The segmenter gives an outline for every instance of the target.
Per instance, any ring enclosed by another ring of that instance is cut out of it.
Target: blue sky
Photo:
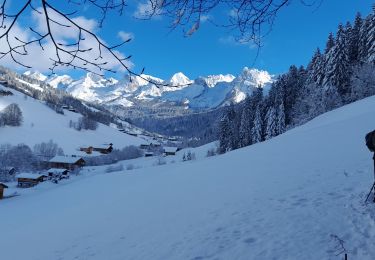
[[[276,20],[272,31],[263,41],[263,46],[257,59],[255,60],[257,49],[250,44],[239,44],[233,40],[233,32],[215,26],[208,22],[203,23],[198,31],[190,37],[185,37],[181,28],[171,32],[168,27],[169,20],[164,17],[145,21],[134,18],[134,12],[138,2],[130,5],[123,16],[112,15],[105,21],[104,26],[99,32],[101,37],[110,43],[116,43],[120,41],[119,32],[131,34],[134,38],[131,42],[122,48],[121,52],[127,55],[133,55],[132,62],[136,71],[140,71],[145,66],[145,73],[166,79],[171,77],[175,73],[181,71],[190,78],[195,78],[202,75],[231,73],[235,75],[239,73],[244,66],[253,67],[266,70],[273,74],[286,72],[291,64],[306,65],[317,46],[324,48],[326,39],[329,32],[335,32],[340,22],[353,21],[357,11],[361,12],[364,17],[371,12],[372,0],[324,0],[318,8],[304,6],[298,1],[294,1],[288,6],[281,10]],[[228,14],[229,10],[221,9],[214,12],[210,17],[215,21]],[[88,19],[96,19],[96,14],[90,8],[81,13]],[[30,21],[27,17],[21,22],[25,26]],[[75,77],[81,72],[74,72]]]

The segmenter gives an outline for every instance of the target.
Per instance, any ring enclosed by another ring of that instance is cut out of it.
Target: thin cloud
[[[122,41],[126,41],[130,39],[133,40],[135,39],[135,35],[133,33],[129,32],[119,31],[117,35]]]
[[[240,40],[242,39],[237,39],[233,36],[229,35],[231,36],[227,36],[221,37],[219,39],[219,43],[226,45],[237,46],[246,46],[250,48],[250,49],[254,49],[257,48],[257,45],[250,41]]]

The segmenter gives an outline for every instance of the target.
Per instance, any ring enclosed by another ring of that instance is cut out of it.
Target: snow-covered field
[[[105,173],[104,167],[93,169],[60,185],[42,184],[20,196],[0,201],[0,254],[2,259],[195,259],[343,259],[343,247],[351,259],[375,259],[375,205],[362,203],[373,181],[372,157],[364,143],[364,135],[375,127],[375,123],[371,120],[375,112],[375,96],[322,115],[305,125],[265,142],[219,156],[207,158],[199,157],[196,161],[168,163],[162,166],[146,167],[130,171]]]
[[[0,144],[8,143],[15,145],[21,143],[27,144],[32,148],[35,144],[52,140],[62,148],[66,154],[81,154],[76,150],[80,147],[85,147],[113,143],[115,148],[122,148],[131,145],[139,145],[144,141],[139,138],[122,133],[113,128],[100,124],[96,131],[86,130],[78,131],[68,126],[71,119],[75,123],[81,115],[64,109],[64,115],[58,114],[41,102],[30,97],[25,98],[20,92],[0,86],[0,88],[11,91],[15,95],[11,96],[0,97],[0,111],[8,105],[12,103],[17,103],[22,111],[23,115],[24,121],[21,127],[8,127],[0,128]]]

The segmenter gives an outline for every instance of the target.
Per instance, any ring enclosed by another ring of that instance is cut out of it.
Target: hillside
[[[21,127],[6,127],[0,128],[0,144],[8,143],[13,145],[21,143],[28,144],[31,148],[35,144],[52,140],[62,148],[66,154],[78,154],[77,149],[80,147],[86,147],[92,145],[99,145],[113,143],[115,148],[122,148],[131,145],[139,145],[143,140],[139,138],[122,133],[115,129],[99,123],[98,130],[84,130],[78,131],[73,128],[69,128],[69,121],[75,122],[83,115],[65,110],[63,115],[57,113],[38,100],[26,96],[18,91],[0,86],[3,89],[9,90],[15,95],[9,96],[4,96],[0,97],[0,111],[8,105],[12,103],[18,104],[22,111],[24,120]]]
[[[168,164],[163,166],[106,174],[102,168],[96,168],[85,172],[83,177],[64,185],[59,185],[51,189],[44,189],[42,185],[32,189],[26,195],[0,201],[1,256],[5,259],[206,259],[343,259],[343,246],[351,259],[372,259],[375,254],[373,238],[375,234],[375,210],[373,204],[364,205],[363,201],[373,181],[372,155],[364,145],[364,135],[375,127],[371,120],[375,112],[375,97],[370,97],[324,114],[305,124],[270,140],[218,156],[191,162]]]

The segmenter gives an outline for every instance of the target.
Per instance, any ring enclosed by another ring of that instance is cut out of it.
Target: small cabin
[[[80,151],[82,151],[88,154],[92,154],[93,150],[93,147],[91,146],[87,147],[80,147]]]
[[[69,170],[65,169],[56,168],[52,168],[48,170],[47,169],[48,178],[54,179],[55,178],[61,179],[65,179],[69,178]]]
[[[150,148],[150,144],[146,143],[142,143],[139,147],[141,148],[139,149],[146,149]]]
[[[94,151],[104,154],[108,154],[112,152],[113,148],[113,144],[111,143],[108,145],[106,145],[93,147],[93,151]]]
[[[153,157],[154,155],[154,153],[152,152],[145,152],[144,156],[147,157]]]
[[[47,176],[43,174],[35,174],[27,173],[23,173],[17,176],[18,186],[18,187],[27,188],[32,187],[43,181],[47,178]]]
[[[7,188],[8,188],[8,186],[0,182],[0,200],[3,199],[4,189]]]
[[[49,162],[50,167],[53,168],[65,169],[69,170],[73,170],[84,166],[85,164],[85,162],[83,158],[82,157],[72,156],[54,156]]]
[[[172,155],[176,155],[176,153],[178,150],[178,148],[176,147],[164,147],[164,154],[168,156]]]

